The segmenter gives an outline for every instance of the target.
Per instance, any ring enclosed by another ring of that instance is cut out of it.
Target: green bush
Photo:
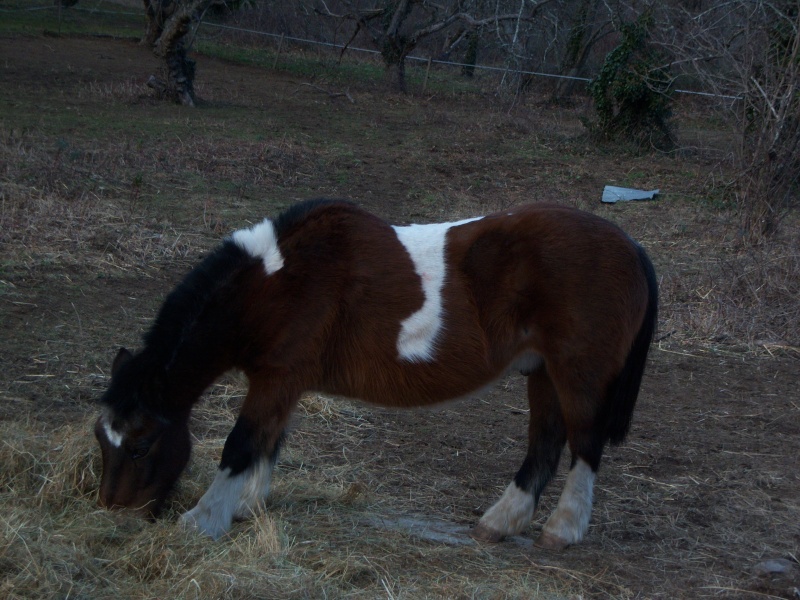
[[[621,40],[619,45],[608,53],[599,74],[589,85],[589,92],[594,104],[597,120],[584,123],[595,138],[606,140],[629,140],[640,148],[653,147],[662,150],[668,150],[674,147],[674,137],[670,120],[672,115],[671,78],[664,59],[649,42],[648,30],[652,25],[652,16],[644,15],[631,23],[623,23],[620,28]]]

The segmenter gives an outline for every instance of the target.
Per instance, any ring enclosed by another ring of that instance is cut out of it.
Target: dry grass
[[[103,199],[96,195],[87,194],[80,198],[68,200],[55,193],[27,189],[21,190],[17,185],[0,183],[0,243],[6,244],[9,251],[3,257],[7,264],[26,269],[55,264],[68,268],[77,266],[94,268],[104,272],[116,272],[133,268],[144,269],[147,265],[185,258],[200,245],[168,226],[159,226],[151,221],[130,218],[123,203]]]
[[[235,526],[230,536],[216,543],[182,531],[174,524],[178,514],[196,501],[211,480],[223,439],[216,434],[231,427],[243,391],[236,376],[215,386],[194,417],[193,427],[197,440],[193,461],[163,519],[153,524],[95,507],[99,467],[88,420],[53,428],[32,421],[0,423],[0,529],[0,590],[5,598],[82,597],[267,598],[635,598],[637,584],[600,571],[572,566],[580,552],[565,559],[532,553],[527,539],[496,547],[476,545],[463,535],[456,542],[427,534],[441,524],[435,519],[409,519],[420,502],[434,507],[435,482],[411,476],[416,502],[364,485],[365,470],[372,468],[357,453],[332,462],[326,439],[338,447],[356,449],[368,435],[395,437],[392,431],[381,432],[375,413],[365,407],[320,396],[305,397],[296,430],[276,474],[275,488],[265,511]],[[738,472],[654,477],[646,463],[661,454],[655,442],[633,443],[624,456],[609,457],[617,476],[602,486],[591,535],[602,542],[590,552],[619,553],[628,540],[651,540],[650,556],[679,555],[683,570],[710,571],[722,557],[718,545],[695,539],[691,524],[696,518],[723,525],[717,533],[729,543],[731,560],[740,560],[741,552],[764,552],[741,534],[743,519],[749,520],[745,530],[753,531],[753,521],[763,522],[765,539],[778,535],[767,507],[769,490],[787,484],[781,472],[763,472],[756,488]],[[736,581],[719,576],[716,592],[736,589]],[[712,514],[702,514],[695,507],[716,505]],[[554,498],[546,498],[543,513],[551,509]],[[394,471],[391,479],[406,479],[406,473]]]
[[[75,148],[75,156],[68,161],[53,157],[52,151],[40,137],[0,131],[0,158],[7,166],[5,176],[0,182],[0,244],[4,246],[3,261],[9,268],[30,269],[42,266],[57,265],[63,268],[79,266],[105,272],[118,272],[159,262],[184,258],[203,242],[191,244],[191,236],[178,234],[174,229],[137,214],[132,208],[135,197],[124,193],[119,184],[106,183],[94,170],[103,171],[90,153]]]
[[[270,77],[262,89],[281,88],[273,98],[217,86],[220,103],[188,116],[141,100],[127,73],[121,80],[103,81],[62,93],[56,119],[78,109],[91,116],[85,136],[71,120],[60,127],[47,120],[23,127],[5,120],[0,127],[0,316],[11,334],[0,345],[0,377],[0,598],[493,598],[790,597],[791,586],[750,577],[752,565],[771,557],[798,557],[798,475],[788,465],[797,448],[800,407],[787,380],[800,346],[800,224],[788,217],[781,235],[755,249],[742,249],[729,208],[703,203],[702,173],[712,168],[692,157],[613,157],[576,141],[576,115],[537,106],[512,112],[465,102],[375,98],[357,93],[355,108],[296,93],[297,84]],[[401,220],[450,219],[530,200],[558,200],[614,218],[643,241],[656,262],[662,293],[660,333],[631,442],[605,459],[589,540],[560,557],[534,551],[529,542],[555,504],[564,473],[552,485],[529,535],[499,546],[474,545],[462,533],[502,491],[525,451],[524,390],[510,379],[495,402],[411,415],[388,413],[318,395],[304,398],[264,513],[234,527],[231,536],[216,543],[179,531],[176,517],[195,502],[209,485],[246,384],[234,374],[217,383],[194,412],[195,457],[162,521],[148,523],[96,508],[98,455],[91,433],[92,401],[105,386],[106,356],[116,344],[134,342],[174,279],[229,230],[277,211],[295,199],[323,194],[353,196],[380,213]],[[602,208],[596,200],[604,182],[670,189],[658,203]],[[227,82],[234,66],[225,64],[216,78]],[[24,118],[23,104],[8,104]]]
[[[377,524],[387,509],[404,510],[397,501],[366,490],[357,482],[361,465],[354,461],[338,468],[310,469],[305,465],[319,462],[324,453],[312,444],[290,445],[278,474],[275,490],[266,511],[235,527],[230,536],[217,543],[183,531],[174,524],[178,513],[195,502],[211,479],[222,441],[213,434],[222,425],[230,426],[242,390],[227,382],[216,387],[194,419],[198,438],[189,477],[184,478],[164,518],[153,524],[96,507],[99,467],[89,421],[52,428],[33,422],[0,422],[0,505],[4,509],[0,521],[0,591],[5,598],[77,597],[270,598],[347,597],[353,598],[494,597],[570,598],[595,585],[585,575],[543,567],[521,558],[511,563],[471,544],[455,547],[423,542],[409,530],[376,529],[365,524],[371,520]],[[312,396],[304,400],[305,427],[324,435],[334,419],[344,424],[337,435],[363,421],[355,406]],[[453,551],[465,561],[459,572],[450,572]],[[485,578],[486,572],[500,568],[499,578]]]
[[[711,238],[695,238],[695,242],[674,244],[671,264],[661,270],[661,336],[681,343],[711,348],[725,348],[737,350],[800,353],[800,241],[797,225],[788,227],[784,235],[775,237],[769,244],[744,248],[735,242],[720,242]]]
[[[206,140],[173,141],[156,153],[127,141],[110,140],[103,148],[77,140],[51,140],[41,134],[13,129],[0,131],[0,163],[6,168],[0,181],[0,244],[4,245],[3,262],[18,269],[52,265],[89,268],[112,274],[131,269],[141,270],[199,254],[232,230],[226,203],[207,194],[219,180],[227,181],[239,198],[233,203],[238,210],[244,189],[272,184],[292,184],[314,153],[283,139],[276,144],[231,142],[211,145]],[[189,213],[195,230],[176,232],[173,220],[164,220],[162,210],[172,205],[174,212]],[[151,204],[153,194],[159,195],[160,207],[154,211]],[[203,210],[192,210],[199,192]],[[170,193],[160,193],[166,187]]]

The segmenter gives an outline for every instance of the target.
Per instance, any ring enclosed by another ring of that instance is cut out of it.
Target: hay
[[[521,558],[509,561],[480,546],[460,549],[465,566],[456,573],[451,572],[453,546],[423,541],[410,530],[389,531],[364,524],[389,510],[403,510],[402,505],[365,486],[358,475],[364,466],[353,461],[334,467],[320,465],[327,453],[304,437],[302,447],[290,443],[285,464],[277,468],[275,490],[265,510],[234,526],[229,536],[216,543],[178,528],[175,521],[179,513],[194,502],[214,473],[221,438],[198,439],[189,476],[184,478],[161,520],[151,524],[121,512],[108,512],[95,506],[99,472],[98,454],[91,435],[92,415],[80,422],[51,429],[39,423],[0,423],[0,483],[0,506],[2,594],[9,598],[40,598],[67,594],[94,597],[173,597],[177,598],[306,597],[454,597],[503,593],[506,597],[529,597],[528,583],[542,574],[542,569]],[[367,427],[356,405],[343,404],[321,396],[305,398],[302,429],[315,435],[330,435],[332,419],[339,423],[335,436]],[[220,384],[203,406],[204,430],[212,433],[231,417],[231,407],[241,397],[241,389],[228,382]],[[559,598],[581,592],[581,575],[553,583],[548,575],[548,584],[536,583],[540,598]],[[500,568],[501,576],[484,581],[484,572]]]

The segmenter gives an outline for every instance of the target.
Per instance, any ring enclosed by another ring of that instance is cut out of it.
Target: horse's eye
[[[135,461],[140,459],[144,457],[149,453],[150,447],[149,445],[143,445],[134,447],[129,450],[130,458]]]

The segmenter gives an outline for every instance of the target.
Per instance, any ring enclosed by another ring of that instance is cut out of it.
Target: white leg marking
[[[512,481],[506,489],[502,497],[483,515],[478,526],[497,534],[500,537],[518,534],[528,527],[533,517],[535,506],[533,495],[521,489]]]
[[[263,460],[241,473],[231,476],[229,468],[219,470],[211,485],[195,507],[181,516],[180,521],[183,526],[190,529],[196,529],[215,540],[225,534],[230,528],[234,518],[249,517],[268,493],[274,464],[267,460]]]
[[[269,276],[283,267],[284,261],[278,246],[275,229],[271,220],[266,219],[260,223],[248,229],[239,230],[233,233],[231,237],[234,243],[254,257],[262,258],[265,270]]]
[[[413,225],[401,227],[394,227],[397,237],[405,247],[411,257],[415,267],[415,271],[421,280],[424,297],[424,302],[421,308],[403,321],[397,343],[400,358],[412,362],[429,362],[433,360],[436,340],[442,328],[444,319],[441,294],[445,279],[446,269],[444,255],[447,232],[450,228],[483,218],[477,217],[456,222],[424,225]]]
[[[593,498],[593,488],[596,475],[585,461],[579,459],[568,475],[563,492],[560,497],[557,507],[544,526],[543,532],[569,544],[573,544],[582,540],[588,529],[591,514]]]
[[[227,532],[231,526],[234,514],[240,500],[246,477],[244,472],[230,477],[230,468],[218,470],[214,481],[195,507],[181,516],[180,521],[183,526],[189,529],[196,529],[215,540]]]
[[[234,514],[234,519],[243,519],[251,517],[260,506],[269,494],[272,474],[274,467],[274,462],[265,459],[260,461],[250,470],[248,470],[249,475],[246,481],[240,497],[239,503]]]

